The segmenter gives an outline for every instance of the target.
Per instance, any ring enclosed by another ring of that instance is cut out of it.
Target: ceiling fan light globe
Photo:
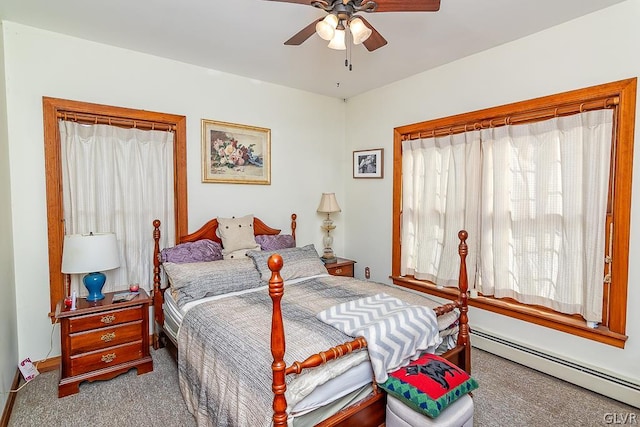
[[[365,25],[363,21],[359,18],[355,18],[349,23],[349,27],[353,37],[353,43],[357,45],[362,43],[368,39],[372,35],[372,30]]]
[[[323,39],[329,41],[334,37],[335,30],[322,21],[321,21],[316,24],[316,33]]]
[[[323,39],[329,41],[333,39],[336,27],[338,23],[338,19],[335,15],[329,14],[323,20],[318,22],[315,28],[318,35]]]
[[[335,30],[335,34],[334,36],[331,40],[328,45],[329,48],[337,50],[346,50],[345,37],[345,30]]]

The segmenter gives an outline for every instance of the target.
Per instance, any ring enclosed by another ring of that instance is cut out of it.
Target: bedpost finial
[[[460,230],[458,234],[459,239],[464,242],[467,240],[468,236],[468,232],[465,230]]]
[[[157,219],[156,218],[153,222],[153,226],[156,228],[159,228],[161,224],[161,221]]]
[[[274,254],[269,257],[268,262],[268,266],[271,271],[274,272],[280,271],[283,265],[283,261],[282,257],[278,254]]]

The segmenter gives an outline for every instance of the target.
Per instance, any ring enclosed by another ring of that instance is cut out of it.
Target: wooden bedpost
[[[163,306],[162,308],[163,298],[161,287],[160,264],[160,250],[159,246],[161,221],[157,219],[153,221],[154,230],[153,233],[154,244],[153,263],[154,267],[153,272],[153,295],[154,317],[157,324],[162,326],[164,323]],[[153,346],[156,350],[161,346],[158,333],[156,330],[156,325],[154,325]]]
[[[468,247],[466,243],[468,236],[467,231],[461,230],[458,234],[460,241],[458,253],[460,257],[459,284],[459,306],[460,310],[459,329],[457,341],[457,345],[464,347],[464,368],[466,372],[471,373],[471,350],[469,329],[468,322],[468,282],[466,262],[466,257],[468,253]]]
[[[273,358],[272,369],[273,376],[272,389],[274,394],[273,405],[273,423],[274,427],[287,427],[287,415],[286,411],[287,405],[285,395],[286,388],[285,375],[286,365],[284,360],[285,348],[285,343],[284,328],[281,307],[281,299],[284,293],[284,282],[280,274],[280,270],[283,265],[283,260],[281,256],[277,254],[272,254],[268,260],[268,266],[272,273],[269,283],[269,294],[273,302],[271,337],[271,350]]]
[[[297,224],[296,222],[297,216],[294,212],[291,216],[291,231],[294,241],[296,240],[296,230]]]

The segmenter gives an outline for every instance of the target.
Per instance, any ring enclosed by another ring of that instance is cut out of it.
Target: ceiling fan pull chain
[[[352,50],[350,40],[347,40],[345,54],[345,67],[348,67],[349,71],[352,71],[352,64],[351,60],[352,56],[351,54]],[[352,36],[351,35],[348,31],[346,36],[347,38],[348,39]]]
[[[346,33],[346,40],[345,59],[345,67],[348,67],[349,63],[348,59],[348,55],[350,48],[350,39],[349,41],[350,36],[350,32],[348,30]]]

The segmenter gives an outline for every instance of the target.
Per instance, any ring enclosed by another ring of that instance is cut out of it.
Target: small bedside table
[[[58,394],[60,398],[79,392],[79,382],[110,379],[133,368],[137,368],[138,375],[153,371],[153,361],[150,355],[149,342],[149,305],[151,300],[144,290],[140,288],[139,295],[130,301],[113,303],[112,299],[115,292],[105,293],[105,299],[95,302],[90,302],[78,297],[76,310],[69,310],[59,301],[56,316],[61,325],[61,362]]]
[[[329,274],[336,276],[354,277],[354,264],[357,262],[352,260],[341,258],[337,258],[337,262],[324,264]]]

